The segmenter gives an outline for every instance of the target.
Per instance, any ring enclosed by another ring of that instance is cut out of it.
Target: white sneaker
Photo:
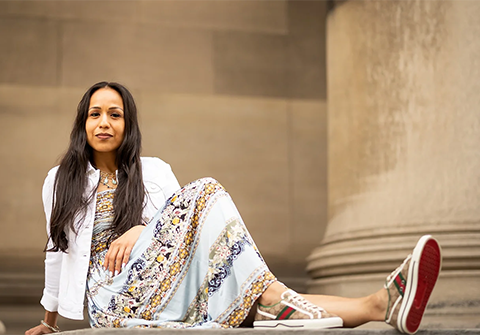
[[[391,273],[387,278],[384,286],[387,290],[389,298],[385,322],[391,325],[399,331],[403,333],[414,334],[418,329],[430,296],[434,287],[440,272],[442,259],[440,246],[436,240],[430,235],[426,235],[421,237],[413,251],[396,270]]]
[[[281,301],[271,306],[258,305],[254,323],[254,328],[270,329],[289,328],[315,328],[317,329],[326,328],[343,327],[343,320],[339,317],[327,312],[322,308],[313,304],[297,293],[290,289],[282,293],[281,297]]]

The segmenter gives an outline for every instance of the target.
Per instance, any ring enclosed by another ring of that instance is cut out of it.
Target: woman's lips
[[[108,139],[114,136],[111,135],[109,134],[97,134],[96,137],[102,140]]]

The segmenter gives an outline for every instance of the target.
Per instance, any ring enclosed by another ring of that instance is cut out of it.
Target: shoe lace
[[[289,293],[290,293],[287,298],[291,303],[308,312],[314,314],[318,314],[319,318],[320,316],[321,318],[322,312],[326,312],[323,308],[312,303],[303,297],[299,294],[291,290],[285,291]]]
[[[403,268],[410,259],[411,259],[412,255],[410,253],[407,257],[400,266],[399,266],[388,276],[386,281],[389,282],[396,276],[398,275],[398,274]]]

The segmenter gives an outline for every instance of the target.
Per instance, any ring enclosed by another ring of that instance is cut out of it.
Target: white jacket
[[[57,311],[64,317],[79,320],[83,320],[84,301],[88,268],[89,264],[92,233],[95,213],[96,195],[89,205],[83,222],[75,222],[75,227],[79,227],[77,236],[69,229],[67,236],[69,242],[67,253],[60,252],[46,252],[45,267],[45,286],[41,302],[45,309],[52,312]],[[169,165],[158,158],[141,157],[143,178],[146,191],[146,204],[143,214],[144,219],[149,221],[168,199],[180,186]],[[50,218],[52,209],[53,187],[58,165],[49,171],[44,183],[42,194],[47,226],[47,235],[50,236]],[[88,179],[88,184],[85,194],[91,194],[98,185],[99,178],[99,171],[89,164],[87,171]],[[47,248],[51,248],[53,244],[50,240]]]

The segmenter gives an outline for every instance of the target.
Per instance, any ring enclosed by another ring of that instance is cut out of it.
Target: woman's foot
[[[402,333],[414,334],[418,329],[430,296],[437,280],[441,267],[442,260],[440,247],[437,241],[431,235],[426,235],[421,237],[413,251],[397,269],[388,276],[385,285],[389,299],[385,320],[386,323],[391,325]]]
[[[280,300],[275,303],[271,303],[268,305],[261,304],[269,298],[264,296],[263,300],[259,302],[255,316],[254,327],[257,328],[267,329],[290,328],[331,328],[343,326],[343,320],[338,316],[328,313],[324,309],[313,304],[297,293],[292,290],[284,288],[280,296]]]

